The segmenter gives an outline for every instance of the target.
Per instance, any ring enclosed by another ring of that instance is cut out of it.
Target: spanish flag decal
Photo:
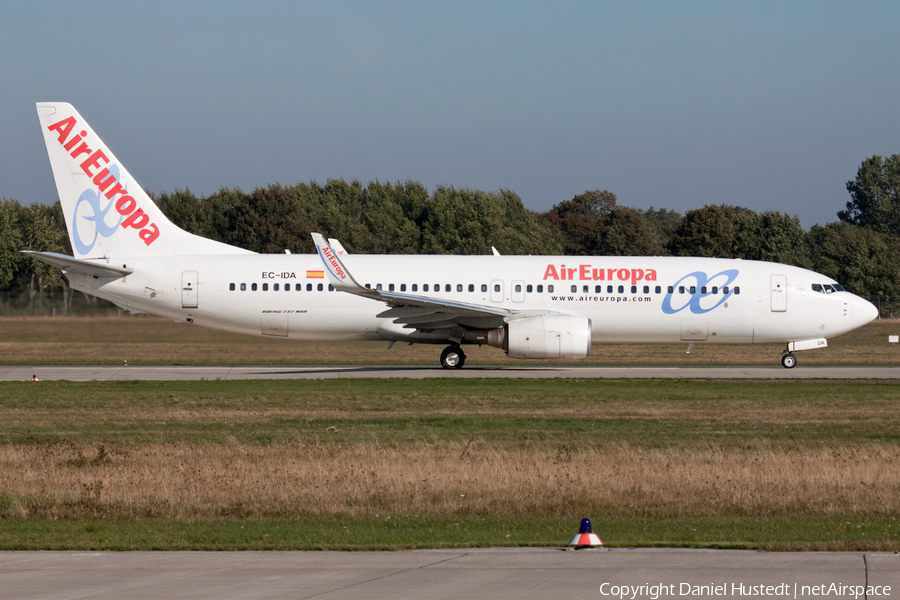
[[[324,278],[324,270],[306,270],[306,279],[320,279]]]

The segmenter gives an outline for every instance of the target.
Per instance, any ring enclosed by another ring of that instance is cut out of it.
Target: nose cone
[[[852,319],[854,329],[864,326],[877,318],[879,314],[877,307],[870,302],[858,296],[854,296]]]

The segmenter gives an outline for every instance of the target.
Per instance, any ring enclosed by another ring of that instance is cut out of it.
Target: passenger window
[[[623,285],[619,285],[618,288],[618,293],[624,293],[624,287]]]
[[[587,294],[588,292],[589,294],[589,287],[588,285],[584,285],[583,288],[583,293]]]
[[[267,283],[263,283],[262,286],[262,291],[268,291],[269,287],[269,284]]]
[[[571,291],[572,293],[576,293],[577,291],[577,285],[572,285],[571,287]]]
[[[631,293],[633,294],[637,293],[637,286],[631,286]]]
[[[690,286],[690,294],[696,294],[696,286]]]
[[[280,289],[280,287],[278,283],[274,283],[276,284],[273,284],[273,291],[279,291]]]
[[[451,284],[445,284],[445,292],[450,292],[452,291],[452,287]]]
[[[596,286],[595,287],[595,293],[602,293],[602,286],[598,285]]]
[[[322,283],[318,283],[320,284],[317,284],[317,291],[323,291],[324,287]]]
[[[670,294],[674,293],[674,287],[672,286],[667,286],[667,293]]]
[[[400,286],[400,290],[401,292],[405,292],[407,287],[406,284],[401,284]]]
[[[717,295],[718,293],[718,288],[717,286],[713,286],[712,289],[712,293],[713,295]]]
[[[538,285],[537,288],[537,293],[543,293],[543,285]]]
[[[529,283],[526,287],[526,292],[528,293],[532,293],[533,290],[533,286],[530,284]]]
[[[313,284],[309,283],[307,283],[306,290],[308,291],[312,291],[313,289]]]
[[[643,293],[647,294],[648,293],[650,292],[650,287],[648,286],[644,286],[643,289]]]
[[[486,284],[482,284],[481,287],[481,292],[487,292],[488,290],[487,286]]]
[[[655,292],[656,294],[660,294],[661,292],[661,286],[655,286]]]
[[[554,291],[554,286],[552,285],[548,285],[547,288],[548,293],[553,293]]]
[[[501,291],[501,287],[499,284],[495,284],[494,287],[494,292],[499,292]]]
[[[428,292],[429,290],[429,284],[423,284],[423,290],[424,292]]]
[[[377,291],[381,291],[382,289],[382,285],[383,284],[380,283],[376,284],[376,289]]]
[[[440,292],[440,284],[435,284],[434,287],[434,291],[436,292]]]
[[[245,283],[241,283],[240,286],[240,290],[242,291],[246,291],[246,285]]]
[[[371,285],[370,283],[366,283],[365,286],[366,289],[371,289]]]
[[[473,292],[475,291],[475,287],[474,284],[469,284],[468,287],[468,292]]]
[[[412,284],[412,288],[411,288],[413,292],[417,292],[418,290],[418,284]]]
[[[679,294],[684,294],[685,292],[685,287],[683,286],[679,286]]]
[[[522,287],[521,284],[516,284],[515,287],[515,292],[517,292],[518,293],[522,291]]]
[[[734,290],[734,294],[737,295],[741,294],[740,293],[740,288],[739,286],[735,286]]]
[[[725,295],[729,294],[729,288],[728,286],[724,286],[722,289],[723,294]]]
[[[701,289],[701,294],[707,295],[707,288],[706,286],[702,286]]]
[[[391,283],[388,288],[391,292],[395,291],[395,284]]]
[[[607,288],[607,293],[613,293],[613,289],[614,289],[612,285],[608,285]]]
[[[235,291],[236,287],[235,283],[230,283],[229,286],[229,290],[231,291]]]
[[[463,292],[463,285],[461,284],[457,284],[457,292]]]
[[[251,283],[251,291],[257,291],[257,283],[253,283],[252,285]]]
[[[331,292],[335,291],[335,289],[332,284],[329,284],[328,287],[328,291]]]

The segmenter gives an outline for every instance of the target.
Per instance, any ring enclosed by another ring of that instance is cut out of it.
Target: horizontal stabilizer
[[[113,266],[99,260],[85,259],[78,259],[64,254],[49,252],[22,251],[22,253],[67,272],[83,274],[94,277],[123,277],[132,273],[134,269],[129,269],[124,266],[120,267]]]

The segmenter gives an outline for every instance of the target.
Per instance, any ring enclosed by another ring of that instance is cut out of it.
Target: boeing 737
[[[780,363],[788,369],[796,365],[795,351],[826,347],[827,339],[861,327],[877,317],[877,309],[866,300],[844,290],[835,280],[812,271],[782,264],[734,259],[675,257],[490,256],[368,255],[347,253],[337,241],[312,232],[318,254],[260,254],[191,234],[172,224],[73,107],[66,103],[37,103],[37,109],[74,256],[28,250],[29,255],[60,269],[70,288],[104,299],[132,313],[147,313],[228,332],[306,340],[375,340],[446,345],[439,361],[444,368],[461,368],[465,361],[464,344],[500,347],[509,357],[527,359],[584,358],[596,343],[785,344]]]

